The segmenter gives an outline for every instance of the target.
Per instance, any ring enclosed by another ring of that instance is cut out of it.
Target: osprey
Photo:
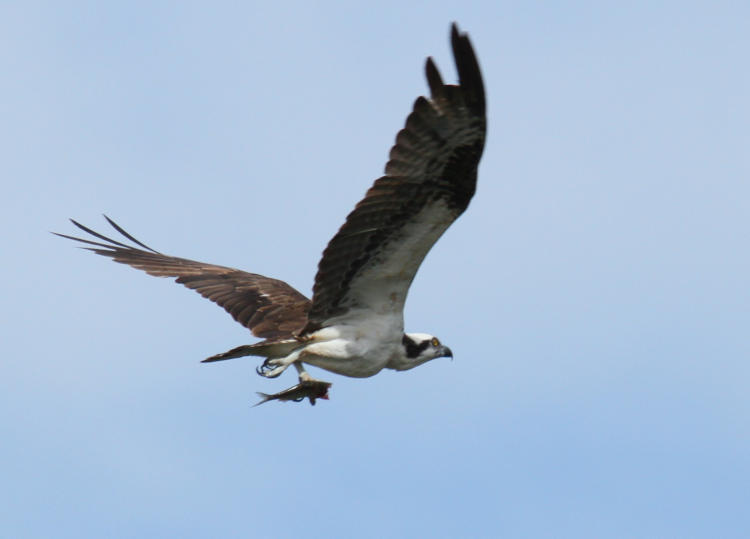
[[[256,372],[267,378],[275,378],[292,364],[298,372],[300,384],[275,395],[263,395],[264,399],[293,400],[327,398],[329,383],[313,379],[303,368],[308,364],[348,377],[371,377],[383,369],[407,370],[439,357],[452,357],[452,351],[431,334],[404,332],[403,310],[408,290],[424,257],[444,232],[465,210],[475,192],[478,163],[483,152],[486,128],[485,97],[481,73],[468,36],[452,24],[451,42],[459,79],[458,85],[445,84],[431,57],[426,60],[425,70],[431,98],[418,97],[390,152],[384,176],[377,179],[324,250],[315,279],[312,301],[283,281],[235,269],[161,254],[139,241],[106,216],[110,225],[135,246],[112,239],[71,220],[75,226],[101,241],[57,234],[90,245],[86,249],[159,277],[170,277],[219,305],[262,341],[233,349],[205,359],[204,363],[252,355],[266,358]]]

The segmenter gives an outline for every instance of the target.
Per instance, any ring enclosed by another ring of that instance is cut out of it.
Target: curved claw
[[[270,363],[270,358],[267,358],[262,365],[256,368],[256,373],[261,376],[271,379],[278,377],[282,372],[272,373],[277,368]]]

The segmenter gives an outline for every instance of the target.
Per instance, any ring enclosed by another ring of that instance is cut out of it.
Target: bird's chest
[[[354,331],[344,331],[337,338],[309,345],[305,350],[303,361],[338,374],[353,377],[370,377],[380,372],[399,351],[400,341],[389,335],[375,334],[370,332]]]

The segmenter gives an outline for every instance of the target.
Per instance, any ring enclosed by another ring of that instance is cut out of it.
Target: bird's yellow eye
[[[436,347],[440,346],[440,342],[437,338],[433,338],[431,342],[432,346]]]

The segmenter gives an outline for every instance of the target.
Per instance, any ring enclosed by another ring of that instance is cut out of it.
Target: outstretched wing
[[[85,248],[100,255],[109,257],[117,262],[129,265],[156,277],[175,277],[177,283],[182,284],[221,306],[238,322],[252,331],[255,336],[271,340],[277,340],[292,337],[305,325],[311,301],[285,282],[231,268],[208,264],[162,254],[145,245],[126,232],[112,220],[105,216],[114,229],[143,249],[134,247],[107,237],[71,220],[78,228],[104,242],[99,242],[62,234],[56,235],[94,246]]]
[[[475,191],[478,164],[484,147],[486,127],[484,87],[477,60],[467,35],[460,33],[454,23],[451,34],[451,43],[459,77],[459,85],[445,85],[431,58],[426,61],[426,74],[432,98],[418,97],[404,127],[398,134],[383,176],[375,182],[328,245],[319,264],[308,322],[302,333],[308,333],[330,324],[332,319],[358,315],[353,312],[362,309],[372,315],[401,316],[409,286],[428,251],[444,232],[467,207]]]

